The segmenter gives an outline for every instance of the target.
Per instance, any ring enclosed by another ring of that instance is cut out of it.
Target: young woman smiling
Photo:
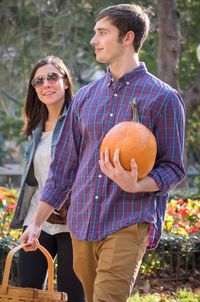
[[[72,99],[73,95],[73,86],[71,77],[67,68],[60,58],[49,56],[38,61],[31,72],[27,95],[24,110],[24,119],[23,134],[28,137],[28,142],[24,157],[24,163],[21,188],[15,213],[10,228],[21,228],[26,229],[37,209],[40,198],[40,194],[44,186],[48,173],[50,162],[55,144]],[[40,244],[44,246],[54,258],[57,256],[57,287],[59,291],[63,291],[67,293],[70,302],[84,301],[84,296],[82,286],[75,274],[73,270],[73,262],[71,238],[66,222],[66,217],[61,217],[61,212],[57,211],[51,214],[59,218],[57,221],[50,219],[43,226],[39,239]],[[39,250],[32,252],[25,252],[22,248],[19,255],[19,272],[20,286],[40,289],[44,287],[47,271],[47,266],[46,259]],[[66,196],[63,196],[63,209],[66,205]]]

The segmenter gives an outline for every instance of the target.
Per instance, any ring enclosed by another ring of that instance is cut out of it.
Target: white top
[[[30,205],[23,225],[25,226],[27,225],[31,222],[32,218],[38,207],[40,199],[40,195],[43,188],[45,184],[48,174],[49,167],[51,159],[51,143],[53,130],[49,132],[42,132],[42,134],[41,139],[36,149],[33,160],[34,168],[34,174],[38,182],[38,186],[36,190],[31,199]],[[67,225],[55,224],[53,224],[46,222],[42,224],[42,230],[49,234],[53,235],[57,233],[65,232],[69,232]]]

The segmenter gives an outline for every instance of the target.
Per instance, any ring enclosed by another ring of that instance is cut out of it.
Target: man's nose
[[[97,44],[97,38],[95,34],[91,40],[90,39],[90,44],[93,46]]]

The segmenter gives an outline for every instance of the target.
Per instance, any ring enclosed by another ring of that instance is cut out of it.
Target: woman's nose
[[[50,81],[46,78],[45,77],[43,86],[50,86]]]

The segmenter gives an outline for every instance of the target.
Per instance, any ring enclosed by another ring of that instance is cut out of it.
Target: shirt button
[[[100,178],[102,178],[102,175],[100,174],[97,176]]]
[[[119,95],[116,93],[115,92],[114,97],[117,97]]]
[[[128,81],[125,83],[128,85],[131,83]]]
[[[110,117],[113,117],[113,113],[110,113]]]
[[[100,198],[99,197],[98,195],[95,195],[95,198],[96,200]]]

